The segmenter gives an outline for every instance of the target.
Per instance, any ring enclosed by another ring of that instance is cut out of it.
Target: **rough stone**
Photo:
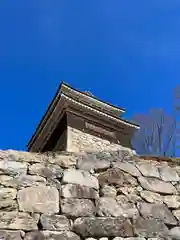
[[[110,217],[87,217],[85,218],[79,218],[75,220],[74,225],[74,230],[75,232],[83,237],[114,237],[118,236],[125,237],[132,237],[133,235],[133,229],[131,224],[129,220],[128,220],[123,217],[114,218]]]
[[[175,187],[170,183],[169,182],[165,182],[161,180],[155,178],[151,178],[139,177],[138,179],[142,187],[147,190],[154,192],[166,194],[172,194],[177,192]]]
[[[18,230],[20,229],[26,231],[37,230],[37,225],[33,218],[27,213],[18,212],[14,211],[16,212],[0,212],[0,229],[7,229]]]
[[[137,182],[135,178],[134,178],[130,175],[126,173],[124,173],[121,169],[117,169],[113,168],[112,169],[108,169],[108,170],[104,172],[99,174],[98,178],[99,182],[100,185],[111,184],[113,184],[120,187],[121,186],[128,185],[128,184],[132,186],[136,186],[137,184]]]
[[[67,217],[62,215],[52,215],[42,214],[40,220],[42,226],[44,230],[62,231],[66,231],[70,230],[70,223]]]
[[[89,216],[93,216],[95,213],[95,207],[92,201],[88,199],[74,199],[68,198],[66,199],[62,199],[61,202],[61,210],[63,214],[74,217]]]
[[[99,188],[99,186],[97,178],[91,175],[88,171],[72,169],[69,169],[64,171],[64,175],[62,180],[64,184],[65,183],[78,184],[84,186],[91,187],[97,189]]]
[[[45,240],[45,238],[42,232],[38,231],[34,231],[26,233],[25,238],[24,236],[24,240]],[[48,240],[48,238],[46,239]],[[51,240],[53,240],[52,238]]]
[[[0,160],[0,172],[6,174],[14,176],[17,175],[22,174],[26,174],[27,172],[27,164],[25,163],[18,162],[14,161]]]
[[[75,234],[75,233],[68,231],[43,231],[39,232],[33,231],[35,232],[30,232],[26,234],[24,240],[59,240],[57,239],[64,240],[80,240],[80,237]]]
[[[171,212],[173,213],[173,214],[180,223],[180,209],[178,209]]]
[[[159,171],[161,179],[164,181],[171,182],[178,182],[180,180],[179,176],[176,171],[172,168],[168,166],[161,166],[163,167],[159,167]]]
[[[63,196],[65,198],[76,198],[93,199],[97,199],[99,196],[98,192],[94,189],[90,187],[83,186],[76,184],[64,184],[66,185],[62,185],[61,192],[61,196]]]
[[[3,200],[7,199],[10,200],[15,199],[17,194],[17,190],[12,188],[6,188],[0,187],[0,201]]]
[[[39,163],[38,163],[31,165],[29,168],[29,173],[33,175],[37,175],[48,178],[62,178],[63,174],[63,171],[61,167],[57,165],[50,164],[46,164],[46,165]]]
[[[136,166],[142,174],[143,176],[147,177],[151,177],[160,178],[159,172],[158,169],[155,164],[152,163],[154,162],[138,162],[136,165]]]
[[[146,201],[150,203],[162,203],[163,201],[162,196],[158,193],[153,192],[145,190],[140,192],[140,196]]]
[[[116,188],[113,186],[105,185],[101,188],[100,193],[100,195],[103,197],[109,197],[116,198],[117,192]]]
[[[110,167],[110,161],[107,159],[97,159],[95,155],[89,155],[86,157],[80,158],[77,163],[77,168],[80,169],[90,171],[92,169],[97,170],[95,171],[100,170],[106,169]]]
[[[56,154],[54,159],[51,162],[51,163],[59,165],[61,167],[66,168],[70,168],[76,166],[76,157],[72,155],[64,155]]]
[[[169,229],[168,236],[175,240],[179,240],[180,238],[180,227],[176,227],[172,228],[170,231]]]
[[[59,211],[59,194],[57,189],[53,187],[46,187],[40,186],[38,187],[28,187],[24,189],[18,191],[18,195],[17,196],[19,207],[21,211],[47,213],[52,214],[50,213],[55,213]]]
[[[96,204],[97,206],[97,212],[98,216],[102,216],[101,217],[105,216],[112,217],[110,216],[115,217],[123,216],[123,209],[118,204],[114,198],[106,197],[102,197],[98,199]]]
[[[20,231],[3,230],[0,230],[0,239],[3,240],[22,240],[22,232]]]
[[[112,162],[112,166],[115,168],[119,168],[124,171],[132,175],[133,176],[137,176],[135,177],[141,176],[141,174],[137,168],[132,164],[127,162],[123,162],[117,161],[113,163]]]
[[[141,214],[144,218],[150,218],[148,217],[155,218],[162,221],[163,223],[171,225],[176,225],[177,223],[176,219],[175,218],[172,214],[170,210],[165,206],[167,205],[161,204],[153,204],[147,203],[143,202],[145,203],[139,203],[138,207]]]
[[[25,175],[22,175],[15,177],[12,179],[6,180],[4,183],[5,186],[10,187],[16,188],[20,189],[26,187],[35,186],[46,185],[46,179],[42,177],[38,176]]]
[[[156,237],[162,237],[167,235],[168,230],[164,223],[158,220],[154,219],[147,219],[140,217],[134,221],[134,232],[136,235],[137,236],[149,238]]]
[[[7,200],[9,199],[4,199],[6,200],[0,200],[0,210],[3,211],[8,211],[6,212],[10,211],[13,211],[18,210],[18,205],[16,201],[11,199]]]
[[[118,195],[116,199],[116,200],[118,204],[121,208],[123,212],[123,216],[128,218],[132,218],[134,219],[138,217],[139,216],[139,212],[134,203],[134,202],[131,201],[130,203],[128,196],[120,195]]]
[[[132,237],[124,238],[120,237],[116,237],[112,239],[115,240],[125,240],[123,239],[128,240],[147,240],[145,238],[141,237]],[[156,240],[158,239],[153,239]]]
[[[166,205],[170,208],[175,208],[175,209],[180,207],[180,196],[176,195],[170,195],[166,196],[163,196],[163,200]]]

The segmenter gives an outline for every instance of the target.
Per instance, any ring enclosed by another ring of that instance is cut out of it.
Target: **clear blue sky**
[[[180,0],[153,0],[149,1],[141,0],[64,0],[33,0],[29,1],[19,0],[2,0],[0,4],[0,87],[0,148],[24,149],[57,89],[59,83],[62,78],[80,90],[89,90],[96,96],[127,109],[129,119],[134,113],[145,112],[152,107],[162,107],[169,111],[171,110],[172,96],[172,90],[180,81]]]

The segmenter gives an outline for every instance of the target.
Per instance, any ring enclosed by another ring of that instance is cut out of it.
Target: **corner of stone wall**
[[[179,164],[174,164],[174,160],[163,161],[149,157],[140,158],[131,151],[126,149],[112,151],[69,153],[62,153],[40,154],[9,150],[7,151],[0,151],[0,239],[17,240],[29,240],[42,239],[53,240],[57,239],[76,240],[91,238],[92,239],[120,240],[125,239],[129,240],[162,239],[180,239],[180,169]]]

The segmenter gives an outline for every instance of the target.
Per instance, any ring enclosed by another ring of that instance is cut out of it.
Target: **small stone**
[[[166,225],[162,222],[156,219],[147,219],[140,217],[134,221],[134,232],[136,235],[136,236],[149,238],[153,237],[166,236],[167,234],[168,229],[167,229]]]
[[[118,195],[116,199],[117,202],[120,207],[121,207],[123,214],[124,217],[131,218],[135,219],[136,218],[139,216],[139,212],[134,203],[135,202],[130,202],[128,197],[130,197],[129,195],[127,196],[122,195]]]
[[[154,192],[166,194],[172,194],[177,192],[175,187],[170,183],[169,182],[165,182],[161,180],[155,178],[151,178],[139,177],[138,179],[142,187],[147,190]]]
[[[69,155],[56,154],[53,160],[53,164],[55,164],[59,165],[59,166],[64,168],[68,168],[76,166],[76,157],[72,155],[73,156]]]
[[[14,176],[17,175],[22,174],[26,174],[27,172],[27,164],[25,163],[18,162],[14,161],[0,160],[0,172],[4,173],[5,174]]]
[[[5,186],[10,187],[21,189],[21,188],[33,186],[38,186],[40,185],[45,186],[46,184],[46,179],[42,177],[38,176],[25,175],[21,175],[19,176],[12,178],[14,179],[8,180],[4,183]]]
[[[0,239],[3,240],[22,240],[22,231],[18,231],[4,230],[0,230]]]
[[[66,199],[62,199],[61,202],[61,209],[62,213],[68,216],[76,217],[87,216],[93,216],[95,213],[95,207],[92,201],[88,199],[74,199],[68,198]]]
[[[180,223],[180,209],[179,209],[177,210],[172,211],[173,214]]]
[[[105,185],[101,188],[100,192],[101,196],[105,197],[109,197],[116,198],[117,192],[116,188],[113,186]]]
[[[114,218],[112,217],[87,217],[85,218],[77,218],[74,222],[74,231],[78,234],[82,236],[83,238],[91,236],[94,237],[114,237],[118,236],[125,237],[129,237],[133,236],[133,229],[131,224],[129,220],[128,220],[123,217]]]
[[[12,200],[16,198],[17,192],[18,191],[12,188],[6,188],[0,187],[0,202],[2,200],[9,199],[7,200]]]
[[[143,202],[145,203],[139,203],[138,207],[141,215],[142,216],[145,218],[155,218],[162,221],[163,223],[172,225],[176,225],[177,223],[176,219],[175,218],[172,214],[170,210],[165,206],[167,205],[161,204],[157,204],[159,203],[153,204],[147,203]]]
[[[147,177],[151,177],[160,178],[159,172],[157,167],[151,162],[138,162],[136,165],[136,166],[142,174],[143,176]]]
[[[180,196],[176,195],[167,195],[169,196],[164,196],[163,199],[164,203],[170,208],[179,208],[180,206]]]
[[[137,186],[137,182],[136,179],[131,176],[131,175],[124,172],[120,169],[111,168],[113,169],[108,169],[108,170],[104,172],[99,174],[98,178],[99,182],[100,185],[113,184],[119,187],[126,185]]]
[[[45,238],[42,232],[38,231],[32,231],[34,232],[30,232],[26,233],[24,240],[45,240]],[[50,239],[53,240],[55,239]],[[46,239],[48,240],[48,238]]]
[[[61,231],[66,231],[70,230],[70,225],[69,221],[67,217],[62,215],[52,215],[42,214],[40,219],[41,223],[42,226],[44,230],[48,230]]]
[[[61,232],[55,231],[42,231],[41,233],[43,234],[44,238],[44,239],[51,240],[80,240],[80,237],[73,232],[67,231],[59,231]],[[35,239],[30,239],[33,240]],[[28,240],[30,240],[29,238]]]
[[[146,201],[150,203],[162,203],[163,201],[163,200],[160,194],[145,190],[140,192],[140,196]]]
[[[44,165],[41,163],[37,163],[32,165],[29,167],[29,173],[33,175],[37,175],[48,178],[62,178],[63,174],[63,171],[61,167],[57,165],[53,164],[48,164]]]
[[[98,192],[94,189],[90,187],[83,186],[76,184],[64,184],[66,185],[62,185],[61,192],[61,196],[63,196],[65,198],[76,198],[93,199],[97,199],[99,196]]]
[[[82,186],[91,187],[95,189],[98,189],[99,187],[98,181],[96,177],[92,176],[88,171],[72,169],[69,169],[64,171],[63,182],[64,183],[78,184]]]
[[[106,197],[102,197],[100,198],[99,198],[96,204],[97,206],[97,212],[98,216],[102,216],[101,217],[105,216],[112,217],[110,216],[115,217],[123,216],[123,212],[122,208],[118,204],[114,198]]]
[[[24,189],[18,191],[18,193],[17,197],[20,210],[20,211],[45,213],[49,214],[58,212],[59,210],[59,194],[57,189],[53,187],[46,187],[41,186],[37,187],[28,187]]]
[[[16,201],[11,199],[7,200],[9,199],[4,199],[6,200],[1,200],[0,203],[0,210],[3,211],[1,210],[5,211],[10,212],[8,211],[13,211],[18,210],[18,205]]]
[[[115,168],[119,168],[124,171],[130,174],[131,174],[131,175],[136,177],[141,176],[141,174],[137,168],[132,164],[127,162],[123,162],[117,161],[115,162],[111,165]]]
[[[106,169],[110,167],[110,161],[107,159],[99,158],[98,160],[95,155],[90,155],[90,154],[85,157],[82,157],[78,159],[77,166],[78,169],[90,171],[92,169],[97,170],[95,171],[99,170],[103,170]]]
[[[36,230],[37,229],[37,225],[33,218],[27,213],[17,212],[17,211],[15,212],[0,212],[0,229],[9,229],[18,230],[20,229],[26,231]]]
[[[172,181],[177,182],[180,180],[179,176],[176,171],[172,168],[168,166],[161,166],[163,167],[159,167],[159,171],[161,179],[164,181],[169,182],[174,182]]]

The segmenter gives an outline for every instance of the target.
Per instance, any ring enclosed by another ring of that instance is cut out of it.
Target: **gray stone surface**
[[[29,168],[29,173],[33,175],[37,175],[48,178],[61,178],[63,175],[63,171],[61,167],[57,165],[53,164],[47,164],[38,163],[31,165]]]
[[[13,161],[1,160],[0,161],[0,172],[6,174],[12,175],[13,176],[19,174],[26,174],[27,172],[27,164],[25,163]]]
[[[87,157],[81,158],[78,160],[77,164],[77,168],[84,170],[90,171],[92,169],[97,170],[101,170],[106,169],[110,167],[110,160],[101,158],[99,160],[99,158],[97,159],[95,155],[87,155]]]
[[[123,217],[116,218],[108,217],[87,217],[85,218],[77,218],[74,223],[74,230],[75,232],[83,237],[90,237],[88,236],[97,237],[114,237],[118,236],[125,237],[129,237],[133,236],[133,229],[131,224],[129,220],[128,220]]]
[[[153,218],[158,219],[164,223],[167,224],[172,225],[176,225],[177,223],[176,219],[175,218],[171,212],[166,206],[165,204],[157,204],[159,203],[153,204],[147,203],[143,202],[145,203],[139,203],[139,210],[141,214],[144,218]]]
[[[138,179],[142,187],[147,190],[154,192],[166,194],[172,194],[176,193],[176,189],[171,183],[167,182],[165,182],[161,180],[154,178],[151,177],[147,178],[143,177],[139,177]]]
[[[140,217],[134,221],[134,232],[136,235],[137,236],[149,238],[156,237],[162,237],[167,236],[168,229],[167,229],[166,225],[162,222],[158,220],[154,219],[147,219]]]
[[[18,195],[17,195],[19,207],[20,210],[26,212],[49,213],[49,214],[58,212],[59,210],[59,193],[57,189],[53,187],[46,187],[41,186],[37,187],[28,187],[18,191]]]
[[[129,174],[125,173],[120,169],[111,168],[113,169],[108,169],[108,170],[104,172],[99,174],[98,178],[99,182],[100,185],[111,184],[118,186],[122,186],[126,185],[137,186],[137,180],[134,178]]]
[[[160,176],[163,181],[172,182],[174,181],[175,182],[180,180],[180,178],[176,171],[172,168],[167,165],[163,165],[165,166],[159,167],[159,170]]]
[[[160,176],[159,171],[157,167],[153,162],[141,161],[137,163],[136,166],[142,174],[143,176],[147,177],[151,177],[160,178]]]
[[[78,184],[83,186],[90,187],[97,189],[99,188],[99,186],[97,178],[91,175],[88,171],[72,169],[69,169],[64,171],[63,182],[64,183]]]
[[[180,209],[176,209],[178,210],[173,210],[172,212],[173,214],[180,223]]]
[[[180,227],[175,227],[173,228],[168,232],[168,236],[175,240],[179,240],[180,238]]]
[[[62,232],[64,231],[42,231],[40,232],[30,232],[26,234],[24,240],[80,240],[80,237],[75,234],[75,233],[68,231]]]
[[[180,207],[180,196],[176,195],[166,195],[168,196],[163,196],[162,198],[165,204],[170,208],[174,208],[176,209]]]
[[[18,231],[6,230],[0,230],[0,240],[22,240],[22,231],[16,230]]]
[[[11,199],[7,199],[3,200],[0,200],[0,211],[13,211],[18,210],[18,205],[16,201]]]
[[[61,202],[61,209],[62,213],[68,216],[76,217],[87,216],[93,216],[95,213],[95,207],[92,201],[88,199],[72,199],[68,198],[66,199],[62,199]]]
[[[137,168],[132,164],[127,162],[123,162],[117,161],[115,162],[111,165],[115,168],[119,168],[124,171],[132,175],[133,176],[137,176],[135,177],[140,176],[141,176],[141,174]]]
[[[109,197],[116,198],[117,192],[116,188],[114,186],[104,185],[100,190],[100,195],[104,197]]]
[[[34,230],[38,229],[37,226],[36,222],[34,220],[28,213],[16,212],[0,212],[0,229],[21,230],[19,229],[26,231]]]
[[[8,188],[0,187],[0,201],[7,199],[9,200],[14,199],[15,199],[17,194],[17,190],[12,188]]]
[[[25,187],[36,186],[41,186],[39,185],[45,186],[46,184],[46,179],[42,177],[38,176],[24,175],[20,175],[8,180],[8,178],[4,183],[4,185],[8,187],[16,188],[20,189]]]
[[[158,193],[153,192],[145,190],[140,192],[140,196],[146,201],[150,203],[162,203],[163,201],[163,197]]]
[[[40,220],[42,226],[44,230],[61,231],[66,231],[70,230],[70,223],[67,217],[63,215],[54,215],[46,214],[42,214]]]
[[[93,199],[97,199],[99,196],[98,192],[94,189],[90,187],[83,186],[76,184],[64,184],[63,186],[62,184],[61,191],[61,196],[63,196],[65,198],[78,198]]]

